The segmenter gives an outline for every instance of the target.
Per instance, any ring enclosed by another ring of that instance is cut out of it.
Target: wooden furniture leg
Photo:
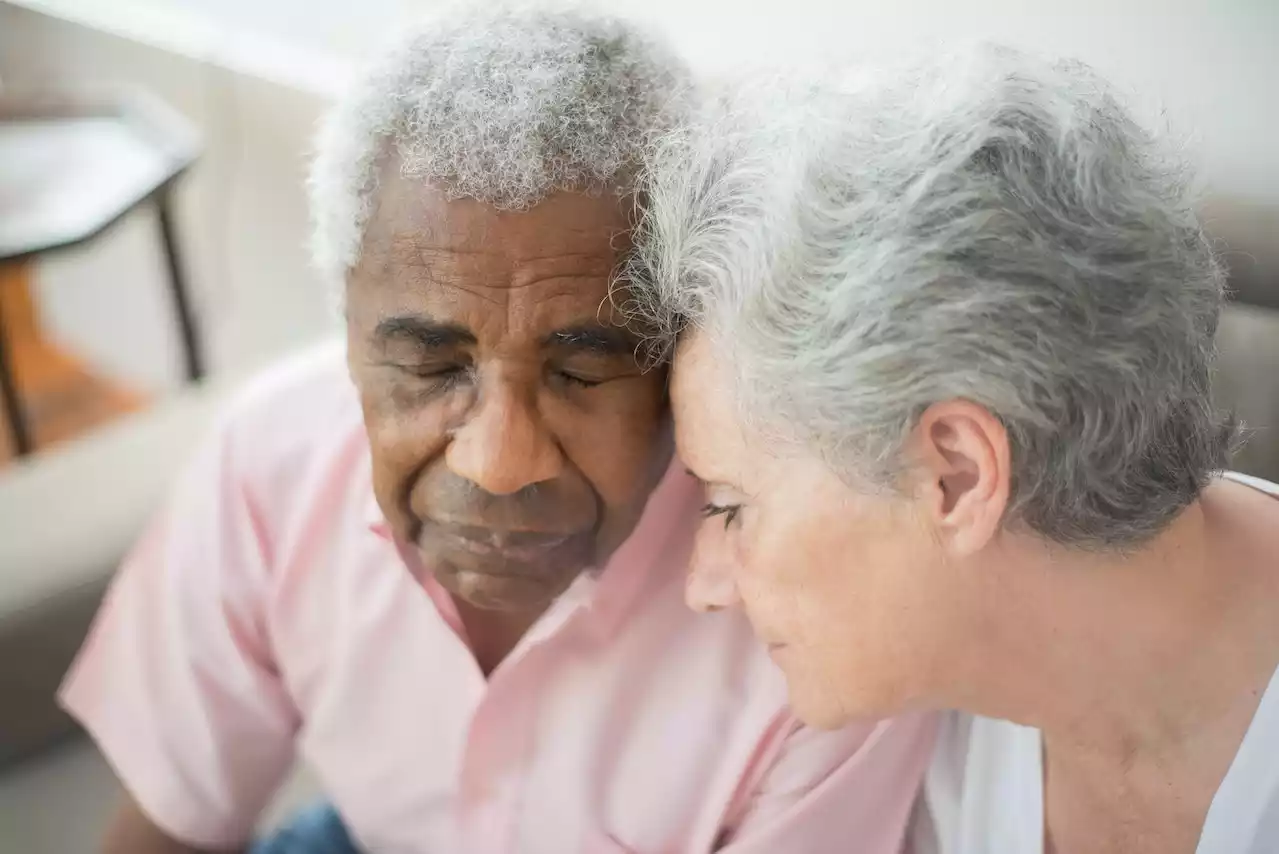
[[[38,311],[32,292],[33,262],[26,260],[0,264],[0,400],[8,428],[0,441],[0,462],[73,437],[122,414],[143,407],[145,397],[93,373],[82,362],[59,347],[41,330]]]

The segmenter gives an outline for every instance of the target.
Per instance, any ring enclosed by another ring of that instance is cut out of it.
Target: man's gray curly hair
[[[925,407],[959,397],[980,403],[1005,424],[1011,444],[1013,477],[1009,518],[1054,541],[1084,547],[1126,547],[1148,539],[1195,499],[1211,475],[1226,464],[1235,430],[1210,404],[1209,377],[1224,274],[1193,213],[1185,166],[1160,141],[1138,127],[1103,80],[1078,62],[1042,62],[1011,49],[983,46],[868,79],[838,91],[828,86],[751,87],[711,104],[697,122],[665,137],[652,151],[646,220],[628,297],[631,313],[663,333],[657,344],[668,348],[686,324],[707,330],[735,367],[744,417],[814,451],[852,482],[891,485],[903,466],[904,441]]]
[[[340,284],[357,260],[382,167],[389,157],[398,158],[402,174],[439,188],[450,198],[470,197],[503,209],[527,209],[555,191],[628,191],[647,138],[668,125],[687,83],[685,66],[665,45],[623,20],[572,6],[559,8],[500,5],[478,8],[455,7],[421,24],[371,67],[332,110],[321,127],[309,182],[313,223],[313,258],[330,283]]]

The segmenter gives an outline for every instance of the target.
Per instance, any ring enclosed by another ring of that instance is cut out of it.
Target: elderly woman
[[[960,709],[943,729],[921,814],[919,849],[956,854],[1257,854],[1279,851],[1279,511],[1276,486],[1224,471],[1235,431],[1209,402],[1214,335],[1223,295],[1222,271],[1192,212],[1182,165],[1127,115],[1102,81],[1077,63],[1041,63],[1012,51],[981,48],[833,92],[795,87],[727,98],[692,128],[672,136],[655,152],[646,253],[635,310],[676,343],[673,388],[679,453],[709,491],[686,594],[697,609],[742,607],[785,675],[799,716],[822,727],[922,707]]]

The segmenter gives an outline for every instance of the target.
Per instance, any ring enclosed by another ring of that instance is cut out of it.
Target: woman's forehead
[[[679,455],[694,474],[705,481],[741,486],[743,467],[748,465],[750,452],[740,418],[726,354],[715,344],[711,336],[692,330],[682,338],[675,352],[671,384],[672,409]]]

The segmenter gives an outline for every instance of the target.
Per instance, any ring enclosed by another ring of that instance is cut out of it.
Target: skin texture
[[[883,716],[914,708],[953,708],[1040,728],[1045,743],[1045,839],[1054,852],[1193,853],[1209,805],[1239,746],[1279,658],[1279,502],[1237,483],[1217,482],[1154,540],[1129,553],[1082,552],[1049,543],[1005,518],[1011,474],[1009,443],[1001,423],[977,404],[962,400],[939,401],[923,412],[905,444],[906,470],[892,491],[849,484],[803,448],[767,439],[758,426],[739,419],[734,376],[711,335],[696,331],[680,342],[671,383],[679,455],[708,488],[707,520],[699,529],[688,585],[688,603],[699,610],[742,607],[787,678],[793,707],[809,724],[831,727],[861,716]]]
[[[396,537],[411,548],[457,602],[481,667],[490,671],[545,608],[585,569],[601,566],[631,531],[671,455],[664,374],[642,371],[636,359],[637,340],[611,316],[608,284],[628,245],[630,206],[613,195],[556,194],[527,211],[500,211],[470,199],[450,200],[422,183],[401,179],[396,169],[384,184],[370,221],[360,262],[349,277],[347,304],[350,373],[360,393],[372,453],[374,493]]]

